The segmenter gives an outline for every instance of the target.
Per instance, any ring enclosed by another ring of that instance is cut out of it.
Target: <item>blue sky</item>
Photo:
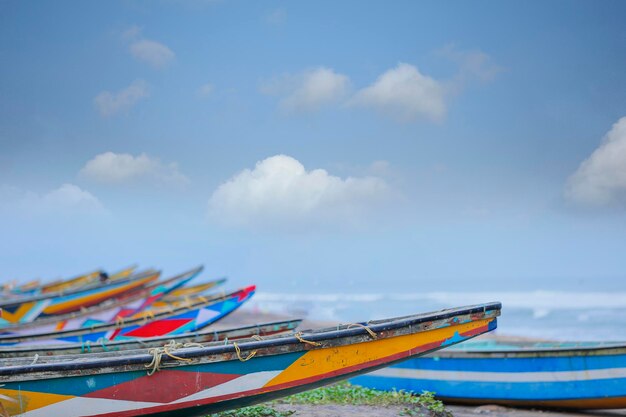
[[[172,273],[203,262],[209,276],[228,275],[235,284],[253,282],[268,290],[307,288],[311,291],[420,288],[436,289],[495,288],[623,289],[626,267],[626,58],[626,6],[620,2],[315,2],[168,1],[0,3],[0,235],[0,279],[66,276],[100,266],[112,269],[136,262]]]

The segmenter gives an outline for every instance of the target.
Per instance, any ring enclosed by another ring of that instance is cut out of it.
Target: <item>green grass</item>
[[[231,410],[209,415],[209,417],[286,417],[292,415],[295,411],[291,410],[287,411],[278,411],[271,407],[264,405],[259,405],[255,406],[245,407],[239,409]]]
[[[259,406],[247,407],[211,415],[210,417],[288,417],[296,411],[278,411],[271,406],[278,404],[297,405],[303,404],[312,405],[336,404],[343,405],[399,406],[404,408],[398,414],[402,416],[435,417],[451,417],[452,415],[445,407],[441,401],[435,399],[433,393],[427,392],[417,395],[402,391],[381,391],[358,386],[344,382],[300,393],[264,404]]]

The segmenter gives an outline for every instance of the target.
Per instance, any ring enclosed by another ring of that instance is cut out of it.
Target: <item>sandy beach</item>
[[[626,409],[610,410],[574,411],[562,410],[545,410],[513,408],[490,404],[480,405],[459,405],[446,403],[446,408],[456,417],[560,417],[613,417],[626,416]],[[288,404],[272,404],[273,409],[285,412],[294,410],[294,416],[305,417],[343,417],[347,416],[364,417],[393,417],[401,415],[404,408],[399,406],[342,405],[330,404],[326,405]],[[293,316],[280,315],[261,311],[243,309],[237,311],[220,321],[216,328],[225,328],[279,320],[301,318]],[[299,328],[304,329],[333,326],[340,323],[325,321],[317,321],[313,318],[306,317]],[[520,337],[516,338],[507,336],[506,339],[525,339]],[[481,337],[501,337],[490,334]]]

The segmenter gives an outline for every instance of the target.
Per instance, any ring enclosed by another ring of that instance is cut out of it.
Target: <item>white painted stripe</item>
[[[174,401],[173,403],[177,403],[195,400],[204,399],[251,390],[259,389],[283,371],[262,371],[254,373],[247,374],[227,382]]]
[[[44,300],[38,301],[36,305],[31,308],[20,321],[21,323],[31,322],[37,318],[42,312],[51,303],[51,299],[46,299]]]
[[[44,407],[21,414],[23,417],[48,417],[57,416],[62,417],[77,417],[98,415],[115,412],[139,409],[163,405],[159,403],[149,402],[140,402],[106,399],[94,398],[74,397],[74,398],[63,401]]]
[[[573,371],[529,372],[493,372],[449,371],[423,370],[391,367],[393,368],[384,368],[370,373],[370,375],[385,377],[412,379],[459,381],[490,382],[498,382],[502,383],[515,382],[552,382],[585,381],[619,378],[626,378],[626,368],[616,368]]]

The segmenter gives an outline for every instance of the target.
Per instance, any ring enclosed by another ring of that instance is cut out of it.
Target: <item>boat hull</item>
[[[527,407],[592,409],[626,408],[626,345],[580,348],[557,348],[536,350],[504,351],[473,351],[466,347],[463,351],[449,351],[414,359],[352,380],[354,384],[385,390],[394,389],[420,392],[424,390],[435,392],[438,398],[448,402],[472,404],[496,404]]]

